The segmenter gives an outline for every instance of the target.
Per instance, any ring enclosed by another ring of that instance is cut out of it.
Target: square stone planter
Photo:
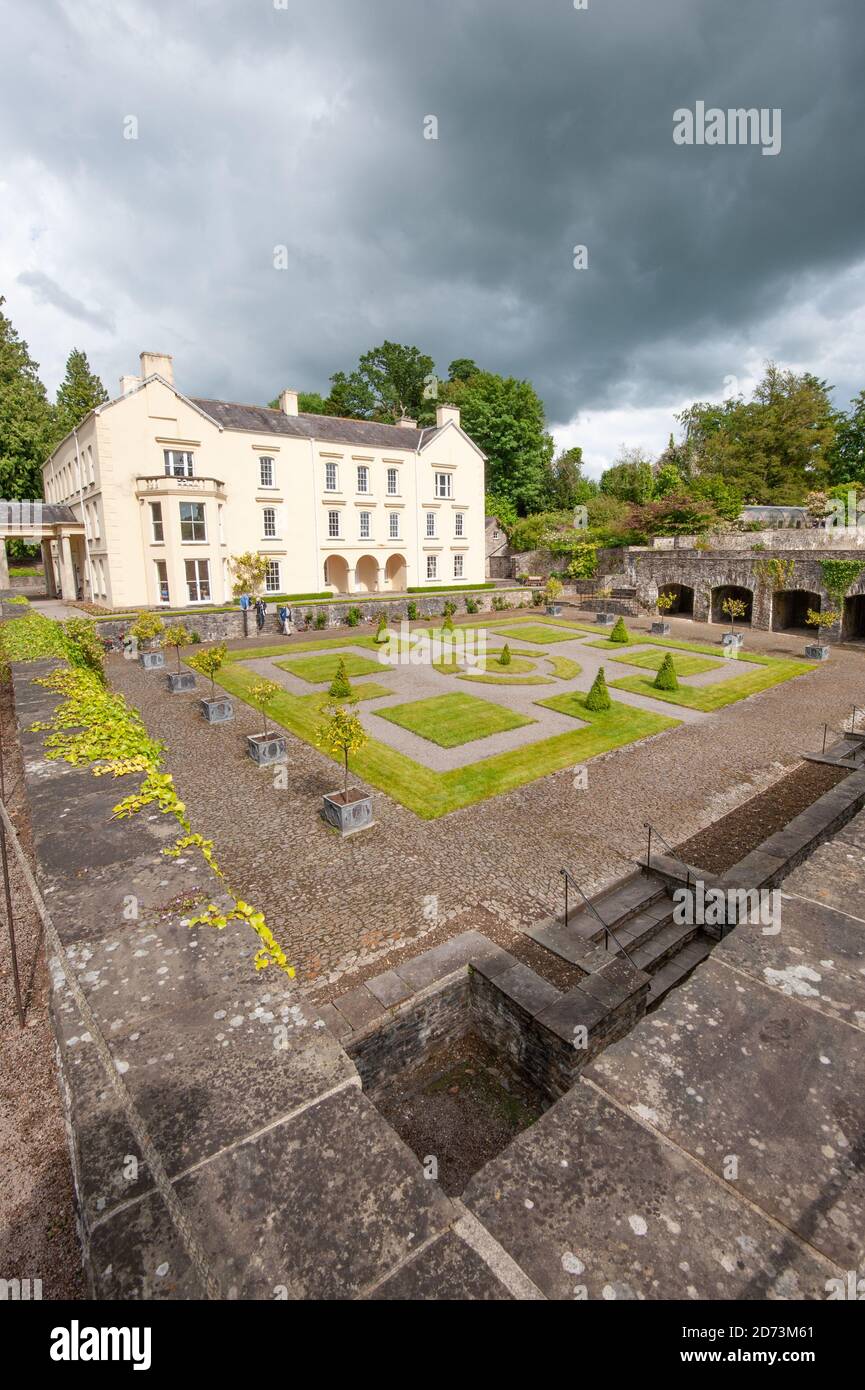
[[[742,634],[735,632],[725,632],[722,637],[722,645],[729,649],[740,649],[743,645],[744,639]]]
[[[561,615],[561,605],[557,603],[546,604],[546,611],[547,615],[557,617]]]
[[[287,748],[285,736],[273,732],[266,735],[247,735],[248,753],[258,765],[263,766],[277,763],[287,760]]]
[[[671,632],[671,625],[667,622],[659,620],[655,621],[651,624],[651,635],[668,636]]]
[[[148,670],[164,668],[165,662],[165,658],[164,653],[160,650],[154,651],[140,651],[138,659],[143,669]]]
[[[805,657],[810,660],[824,661],[828,659],[830,654],[830,647],[822,644],[812,644],[808,643],[805,648]]]
[[[349,788],[347,802],[342,792],[327,793],[323,798],[322,814],[326,822],[338,831],[344,837],[370,827],[373,823],[373,809],[372,796],[364,793],[356,788]]]
[[[595,616],[595,623],[602,626],[613,626],[616,621],[616,615],[611,613],[603,612],[598,612]]]
[[[167,681],[169,689],[171,693],[182,693],[191,691],[196,689],[195,675],[191,672],[185,671],[167,673]]]
[[[224,697],[201,698],[199,703],[206,721],[212,724],[233,720],[233,706],[230,698]]]

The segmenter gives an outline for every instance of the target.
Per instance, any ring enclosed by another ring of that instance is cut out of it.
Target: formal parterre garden
[[[394,703],[377,707],[364,718],[367,730],[381,720],[380,737],[372,736],[352,760],[354,773],[421,817],[433,819],[614,750],[676,728],[675,708],[709,714],[815,669],[813,663],[738,651],[734,660],[724,656],[720,646],[632,634],[618,623],[614,634],[593,624],[563,619],[488,616],[457,628],[484,627],[490,643],[483,658],[471,663],[449,655],[426,668],[445,678],[514,694],[521,707],[450,689],[430,697],[428,673],[416,700],[392,689],[387,672],[406,671],[406,665],[387,666],[374,636],[324,638],[284,645],[232,650],[217,680],[231,694],[245,699],[258,676],[246,663],[276,657],[275,665],[309,684],[330,682],[343,659],[347,675],[365,678],[351,685],[350,702],[360,703],[391,694]],[[291,733],[314,745],[321,712],[333,700],[327,688],[304,693],[280,688],[269,709],[273,719]],[[440,749],[464,748],[474,760],[451,770],[438,770],[394,747],[385,726],[394,726]],[[582,671],[581,649],[605,650],[604,705],[590,696],[591,677]],[[527,709],[547,710],[574,720],[574,729],[531,738],[534,717]],[[520,738],[519,746],[484,755],[484,740],[512,733]],[[644,697],[637,703],[615,697],[617,692]],[[442,627],[423,628],[430,637],[442,635]]]

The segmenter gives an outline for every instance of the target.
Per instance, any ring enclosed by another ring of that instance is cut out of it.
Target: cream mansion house
[[[440,405],[435,427],[420,429],[410,419],[395,425],[299,413],[297,392],[283,391],[279,410],[189,397],[175,388],[170,356],[142,352],[140,376],[121,378],[121,396],[96,408],[57,447],[42,468],[46,514],[59,520],[43,544],[49,587],[68,599],[78,596],[115,608],[157,605],[219,604],[231,600],[230,558],[251,550],[267,558],[267,594],[365,594],[484,581],[484,455],[461,428],[458,409]]]

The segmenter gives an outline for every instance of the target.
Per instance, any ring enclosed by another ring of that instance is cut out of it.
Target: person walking
[[[259,633],[263,630],[265,624],[266,608],[266,604],[262,597],[258,597],[255,602],[256,621],[257,629]]]

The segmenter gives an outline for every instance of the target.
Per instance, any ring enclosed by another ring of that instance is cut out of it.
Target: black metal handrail
[[[612,937],[618,949],[635,969],[639,969],[623,944],[619,941],[613,928],[605,922],[579,885],[567,869],[563,867],[560,872],[564,879],[565,901],[564,924],[568,926],[568,886],[569,882],[577,890],[586,906],[598,921],[604,932],[604,941],[605,949],[608,949],[609,938]]]
[[[661,833],[651,823],[645,822],[644,827],[648,832],[647,845],[646,868],[647,874],[651,869],[651,849],[653,832],[662,843],[673,859],[686,868],[686,890],[690,889],[690,866],[675,851],[669,844]]]

